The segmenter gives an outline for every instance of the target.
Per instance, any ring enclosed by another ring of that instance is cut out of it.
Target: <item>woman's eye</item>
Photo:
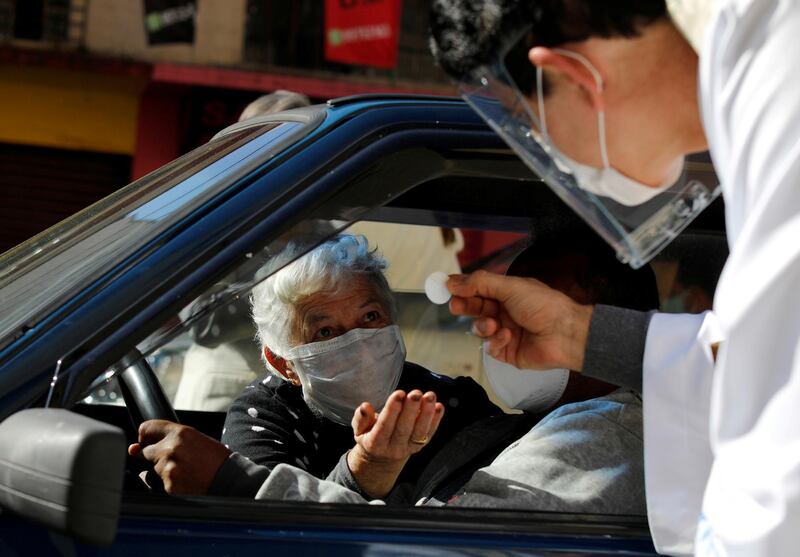
[[[363,319],[365,323],[367,323],[378,320],[380,317],[380,313],[376,311],[371,311],[366,314],[365,315]]]
[[[315,336],[318,338],[330,338],[333,334],[333,329],[330,327],[324,327],[319,330]]]

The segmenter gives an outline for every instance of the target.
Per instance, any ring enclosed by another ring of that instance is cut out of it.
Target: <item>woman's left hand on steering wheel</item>
[[[139,428],[138,442],[129,446],[128,452],[131,456],[143,458],[153,464],[153,468],[162,480],[166,492],[173,495],[202,495],[207,493],[216,474],[231,452],[226,446],[190,427],[164,420],[149,420],[142,423]]]

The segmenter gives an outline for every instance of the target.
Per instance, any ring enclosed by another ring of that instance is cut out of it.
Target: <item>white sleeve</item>
[[[655,547],[659,552],[674,555],[691,554],[704,491],[712,460],[708,434],[711,383],[714,363],[709,344],[720,341],[713,313],[707,312],[702,314],[654,314],[648,330],[643,366],[644,454],[647,509],[649,524]]]
[[[715,458],[703,504],[703,516],[697,538],[697,554],[741,557],[798,555],[800,534],[800,294],[800,70],[800,3],[796,0],[726,0],[710,31],[705,59],[701,59],[701,87],[703,106],[713,157],[722,177],[731,252],[715,296],[715,310],[727,339],[719,355],[714,380],[711,413],[710,436]]]

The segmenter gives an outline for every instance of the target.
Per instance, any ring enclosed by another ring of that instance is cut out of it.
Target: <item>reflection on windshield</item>
[[[234,166],[239,164],[253,154],[273,146],[301,125],[296,123],[284,123],[271,129],[270,133],[263,137],[261,141],[250,141],[237,150],[235,158],[229,157],[212,164],[190,176],[154,199],[131,211],[126,217],[134,221],[157,222],[167,218],[201,196],[217,184],[217,180]]]
[[[0,257],[0,315],[4,316],[0,329],[0,348],[19,335],[21,328],[32,326],[66,299],[121,262],[200,205],[233,183],[249,166],[249,161],[264,161],[290,144],[303,125],[295,122],[271,124],[232,133],[199,148],[159,170],[124,188]]]

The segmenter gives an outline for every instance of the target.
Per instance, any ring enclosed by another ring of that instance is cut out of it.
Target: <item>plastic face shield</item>
[[[527,63],[527,49],[519,49],[521,39],[511,44],[498,61],[475,69],[469,80],[460,84],[460,95],[544,182],[614,248],[619,259],[634,268],[643,266],[671,241],[705,208],[721,193],[718,183],[705,184],[688,176],[685,168],[677,169],[675,181],[660,191],[655,189],[643,196],[634,194],[624,203],[599,192],[596,181],[592,183],[575,170],[575,163],[560,152],[547,135],[546,122],[558,117],[550,112],[542,119],[546,97],[542,98],[541,74],[531,65],[523,70],[539,74],[533,84],[531,96],[526,98],[512,77],[504,61],[510,51],[516,52],[517,58],[525,51],[525,61],[516,60],[512,67]],[[605,136],[602,114],[595,125],[600,129],[574,130],[577,134],[586,133],[592,138]],[[607,165],[604,140],[598,146]]]

